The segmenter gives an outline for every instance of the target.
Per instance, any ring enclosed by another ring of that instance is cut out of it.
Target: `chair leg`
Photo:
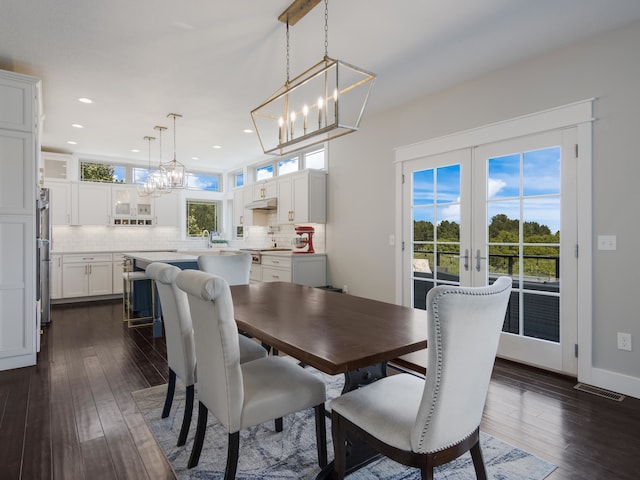
[[[327,450],[326,427],[326,415],[324,402],[314,407],[315,411],[316,438],[318,459],[319,466],[322,470],[327,464]]]
[[[334,457],[333,480],[343,480],[345,476],[347,449],[347,445],[346,430],[342,421],[342,417],[334,411],[332,414],[331,419],[332,437],[334,449]]]
[[[275,428],[276,432],[282,432],[283,430],[283,418],[281,417],[275,419]]]
[[[186,442],[187,437],[191,423],[194,400],[194,385],[191,385],[186,388],[185,406],[183,420],[180,433],[178,439],[177,446],[183,446]]]
[[[161,418],[165,418],[169,415],[172,404],[173,397],[174,397],[175,390],[176,374],[170,367],[169,372],[169,377],[166,397],[164,407],[162,413]]]
[[[224,480],[234,480],[236,475],[237,466],[239,454],[239,441],[240,435],[239,431],[234,433],[230,433],[228,437],[228,452],[226,468]]]
[[[479,439],[478,441],[470,450],[476,474],[476,478],[479,480],[487,480],[487,474],[482,452]]]
[[[207,407],[201,402],[199,402],[198,419],[196,433],[192,450],[188,463],[188,468],[192,468],[198,465],[199,459],[203,445],[205,435],[208,413]]]

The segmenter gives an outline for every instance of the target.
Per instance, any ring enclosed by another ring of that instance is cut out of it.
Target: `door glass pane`
[[[426,293],[438,283],[459,284],[460,226],[460,164],[412,172],[412,201],[413,239],[412,243],[413,261],[413,303],[416,308],[426,308]]]
[[[492,282],[500,275],[510,275],[513,279],[513,290],[503,329],[508,333],[555,342],[559,342],[560,210],[560,146],[488,159],[487,207],[488,219],[488,282]]]
[[[515,154],[488,160],[488,198],[493,199],[499,198],[516,197],[520,195],[520,154]]]

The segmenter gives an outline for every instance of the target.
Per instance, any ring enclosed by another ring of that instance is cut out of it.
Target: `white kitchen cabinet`
[[[72,222],[73,224],[84,225],[110,225],[111,201],[111,185],[107,185],[94,182],[80,182],[72,185],[77,188],[76,202],[77,214],[77,222]]]
[[[278,201],[277,212],[277,220],[279,224],[322,223],[326,223],[326,173],[318,170],[306,170],[290,174],[277,178],[277,197]]]
[[[322,254],[304,254],[274,255],[264,254],[261,256],[262,262],[262,282],[268,282],[281,281],[317,287],[327,285],[326,278],[326,255]]]
[[[269,198],[276,198],[277,194],[277,183],[276,179],[271,179],[269,180],[261,181],[256,183],[252,185],[252,200],[261,200]]]
[[[124,273],[124,255],[118,253],[114,253],[112,263],[112,294],[122,294],[124,289],[123,278],[122,274]]]
[[[112,205],[111,217],[114,225],[152,225],[154,217],[154,198],[149,196],[139,196],[137,186],[113,185],[111,193]]]
[[[263,278],[262,271],[262,265],[260,264],[253,264],[252,262],[250,270],[250,281],[257,282],[261,282]]]
[[[71,183],[64,181],[58,182],[49,181],[44,185],[50,190],[50,217],[51,225],[68,225],[72,224],[72,190]]]
[[[63,289],[63,298],[69,298],[100,295],[111,295],[113,292],[113,274],[112,255],[110,254],[73,254],[63,255],[62,269]]]
[[[162,195],[154,199],[155,201],[154,209],[155,213],[155,225],[161,226],[180,227],[180,211],[183,207],[184,203],[182,199],[182,193],[179,191],[172,191],[171,193]]]
[[[247,186],[238,188],[234,189],[233,212],[233,227],[242,226],[251,226],[253,223],[253,211],[251,210],[245,209],[245,206],[253,200],[253,190],[252,186]]]
[[[40,109],[40,82],[37,78],[0,70],[0,371],[32,365],[36,363],[39,330],[36,300],[36,197]]]
[[[47,152],[41,152],[41,161],[42,165],[40,175],[42,179],[45,183],[51,180],[66,181],[71,181],[78,178],[76,174],[74,177],[73,167],[74,169],[74,161],[72,155],[66,154]],[[77,161],[75,164],[77,170]]]
[[[62,254],[51,254],[50,275],[50,297],[53,301],[53,299],[58,299],[62,298]]]

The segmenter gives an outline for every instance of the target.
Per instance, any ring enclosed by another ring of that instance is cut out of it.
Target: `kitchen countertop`
[[[123,252],[122,255],[133,259],[151,263],[154,262],[163,262],[167,263],[172,262],[193,262],[197,261],[197,256],[175,252],[176,251],[151,251],[147,252],[141,251],[143,252]]]

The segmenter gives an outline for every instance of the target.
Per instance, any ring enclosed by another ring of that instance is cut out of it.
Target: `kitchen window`
[[[186,229],[187,237],[202,237],[204,230],[211,232],[219,231],[218,226],[218,219],[221,206],[221,202],[217,201],[195,200],[186,199]]]
[[[211,174],[199,173],[187,172],[187,188],[192,190],[211,191],[216,192],[220,191],[220,175],[216,174]]]
[[[100,163],[81,161],[80,164],[80,177],[81,181],[93,182],[116,183],[126,183],[126,167],[121,165],[115,165]]]

